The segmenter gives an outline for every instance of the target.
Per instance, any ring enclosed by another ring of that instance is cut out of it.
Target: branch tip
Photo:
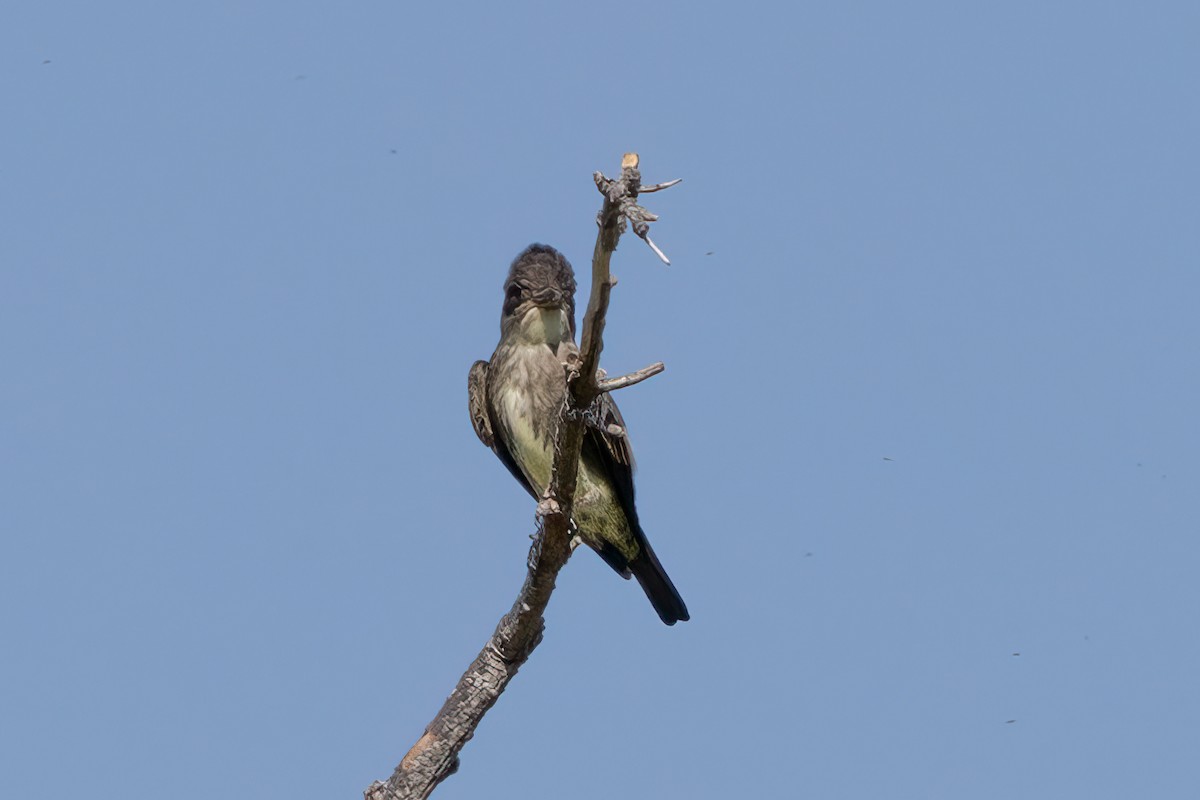
[[[674,180],[652,185],[643,185],[639,187],[638,191],[640,194],[657,192],[679,184],[683,179],[674,179]]]
[[[633,385],[665,371],[665,366],[663,362],[657,362],[635,372],[614,378],[599,381],[599,387],[601,392],[610,392]]]
[[[649,237],[646,233],[641,233],[640,236],[649,246],[662,261],[665,265],[670,266],[671,262],[663,252]]]

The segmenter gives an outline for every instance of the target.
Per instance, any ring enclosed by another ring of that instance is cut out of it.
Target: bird
[[[555,431],[567,390],[564,363],[579,351],[575,343],[575,277],[570,263],[557,249],[537,242],[524,249],[512,262],[504,286],[500,339],[489,361],[475,361],[468,376],[469,410],[474,431],[535,500],[542,498],[551,479]],[[609,393],[599,395],[596,425],[587,425],[582,446],[573,515],[580,539],[624,579],[636,578],[661,620],[668,625],[691,619],[685,603],[657,557],[638,521],[633,480],[634,460],[624,420]]]

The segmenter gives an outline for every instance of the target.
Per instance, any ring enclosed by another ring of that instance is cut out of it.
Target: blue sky
[[[650,202],[669,269],[634,239],[620,247],[603,364],[614,374],[663,359],[667,373],[618,396],[638,455],[641,521],[692,611],[692,622],[664,628],[640,593],[586,551],[571,560],[549,609],[547,638],[478,731],[439,797],[1129,798],[1189,796],[1200,781],[1194,746],[1200,695],[1199,503],[1200,186],[1200,10],[1186,3],[651,4],[172,4],[43,2],[5,10],[0,28],[0,219],[0,794],[31,798],[53,785],[86,783],[97,798],[357,797],[413,744],[517,592],[533,522],[533,503],[470,431],[465,374],[495,346],[506,265],[530,241],[551,242],[586,271],[599,201],[590,176],[638,150],[647,180],[685,179]]]

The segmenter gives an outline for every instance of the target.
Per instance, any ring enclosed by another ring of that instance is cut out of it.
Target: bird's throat
[[[526,312],[520,321],[519,329],[521,338],[527,344],[547,344],[555,351],[560,342],[570,336],[569,328],[565,312],[560,308],[549,308],[533,307]]]

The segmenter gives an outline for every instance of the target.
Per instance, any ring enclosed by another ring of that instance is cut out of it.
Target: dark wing
[[[487,396],[487,378],[489,362],[478,359],[470,368],[468,380],[469,404],[469,411],[473,427],[478,437],[485,446],[492,447],[494,440],[494,434],[488,409]]]
[[[641,550],[632,560],[628,560],[613,546],[606,541],[597,551],[603,560],[625,578],[635,577],[663,622],[669,625],[690,619],[686,605],[656,556],[640,526],[634,502],[633,474],[635,463],[627,435],[610,433],[589,426],[584,443],[585,457],[603,465],[630,523],[631,531]],[[598,418],[603,428],[615,424],[625,431],[625,423],[614,401],[607,393],[601,395],[598,405]]]
[[[583,448],[598,456],[597,461],[602,464],[617,492],[618,497],[635,530],[639,529],[634,501],[633,472],[635,468],[635,460],[626,433],[613,434],[588,425]],[[610,425],[618,425],[625,432],[626,426],[618,408],[608,393],[602,393],[597,402],[597,416],[601,427],[606,428]]]
[[[521,485],[537,500],[538,496],[535,491],[529,484],[501,437],[497,436],[490,410],[487,389],[489,362],[480,360],[475,362],[470,369],[468,380],[469,410],[473,427],[480,441],[492,450]]]

